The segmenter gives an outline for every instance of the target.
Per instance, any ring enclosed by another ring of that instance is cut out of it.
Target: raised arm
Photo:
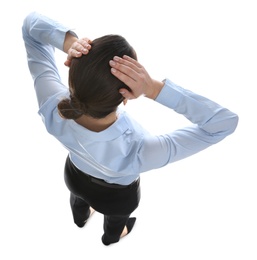
[[[67,91],[67,87],[62,84],[61,80],[55,60],[55,48],[65,52],[68,54],[65,65],[69,66],[71,58],[75,56],[77,57],[87,53],[90,48],[91,47],[86,38],[79,40],[74,32],[73,33],[69,27],[63,25],[58,22],[36,12],[31,12],[24,20],[22,28],[22,32],[26,50],[29,69],[34,82],[34,86],[36,91],[39,107],[51,96],[63,91],[63,92]],[[77,49],[79,45],[80,50]]]
[[[142,167],[141,171],[145,171],[163,166],[169,163],[177,161],[185,158],[205,149],[210,146],[222,140],[227,136],[233,133],[236,128],[238,121],[238,116],[228,109],[207,98],[193,92],[185,89],[175,84],[168,79],[162,82],[152,79],[142,65],[131,58],[126,56],[122,57],[115,57],[110,61],[111,71],[114,75],[130,87],[132,91],[130,92],[125,89],[120,90],[124,97],[129,98],[136,98],[142,94],[186,117],[192,124],[187,127],[159,136],[154,136],[148,137],[142,142],[142,146],[138,154],[138,158]],[[174,123],[169,120],[166,116],[165,123],[170,124],[174,129]]]

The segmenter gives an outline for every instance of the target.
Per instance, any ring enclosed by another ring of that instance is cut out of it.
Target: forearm
[[[28,65],[30,70],[31,75],[34,81],[34,85],[38,100],[39,107],[50,97],[61,91],[66,91],[67,88],[61,83],[61,80],[55,60],[55,53],[54,49],[57,48],[63,51],[66,34],[70,29],[46,17],[35,12],[31,13],[25,18],[22,29],[23,37],[27,54]],[[72,40],[69,36],[66,45]]]
[[[69,31],[68,31],[65,36],[63,47],[63,51],[68,54],[68,51],[72,45],[72,44],[78,40],[76,36]]]
[[[25,18],[22,29],[25,42],[30,38],[34,41],[38,42],[42,45],[50,45],[63,51],[64,51],[64,44],[66,41],[65,47],[67,50],[68,44],[76,39],[76,35],[70,31],[70,28],[63,25],[47,17],[36,12],[32,12]]]
[[[231,134],[235,129],[237,125],[238,121],[238,116],[226,108],[221,106],[213,101],[205,97],[199,95],[188,90],[182,88],[173,83],[167,79],[165,85],[163,89],[157,97],[156,101],[172,109],[176,112],[184,116],[193,123],[198,125],[201,129],[207,132],[211,135],[223,135],[225,136]]]

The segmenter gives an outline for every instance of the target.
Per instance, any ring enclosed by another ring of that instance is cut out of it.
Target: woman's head
[[[118,105],[124,100],[123,96],[117,91],[121,88],[125,88],[129,89],[124,83],[111,74],[109,62],[115,56],[120,56],[127,55],[135,59],[136,59],[136,53],[126,40],[122,36],[116,35],[108,35],[95,39],[91,44],[92,47],[87,55],[83,55],[79,58],[75,58],[72,60],[69,72],[69,79],[70,99],[62,100],[58,105],[59,112],[64,118],[71,119],[76,119],[82,115],[85,114],[95,118],[103,118],[116,110]]]

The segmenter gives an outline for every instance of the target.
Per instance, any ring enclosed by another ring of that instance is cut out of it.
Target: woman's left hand
[[[67,52],[68,54],[67,59],[64,63],[65,66],[70,67],[71,63],[71,60],[76,57],[80,57],[80,56],[88,54],[88,53],[91,48],[91,40],[87,38],[80,38],[82,39],[77,39],[76,41],[72,43],[71,47],[69,48]]]
[[[119,57],[115,56],[110,62],[111,69],[111,73],[130,88],[131,92],[125,88],[119,89],[120,94],[122,94],[125,99],[133,99],[137,98],[142,95],[144,95],[150,99],[154,99],[157,97],[164,85],[164,83],[160,81],[154,79],[150,77],[150,76],[144,67],[136,60],[126,55],[122,56],[124,57]]]

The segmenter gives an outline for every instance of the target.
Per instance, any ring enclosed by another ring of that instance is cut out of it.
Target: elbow
[[[214,137],[214,136],[216,137],[223,138],[233,133],[236,129],[238,124],[239,118],[237,114],[231,113],[231,114],[227,116],[222,120],[216,121],[218,122],[213,122],[207,126],[206,126],[203,128],[202,129],[207,132]]]
[[[230,125],[229,123],[230,127],[230,134],[232,134],[236,129],[238,125],[239,120],[239,116],[236,114],[234,114],[230,119]]]
[[[30,13],[24,18],[22,26],[22,30],[23,36],[25,35],[29,35],[29,31],[30,27],[33,22],[33,20],[37,13],[34,11]]]
[[[239,116],[235,114],[235,130],[237,126],[239,121]]]
[[[29,35],[28,28],[29,30],[29,19],[31,15],[30,13],[29,15],[27,15],[23,21],[22,27],[22,31],[23,39],[24,37]]]
[[[227,119],[226,124],[224,121],[224,126],[222,131],[220,132],[224,133],[222,135],[226,136],[230,135],[235,132],[236,128],[237,128],[239,119],[238,115],[234,114],[232,116]]]

